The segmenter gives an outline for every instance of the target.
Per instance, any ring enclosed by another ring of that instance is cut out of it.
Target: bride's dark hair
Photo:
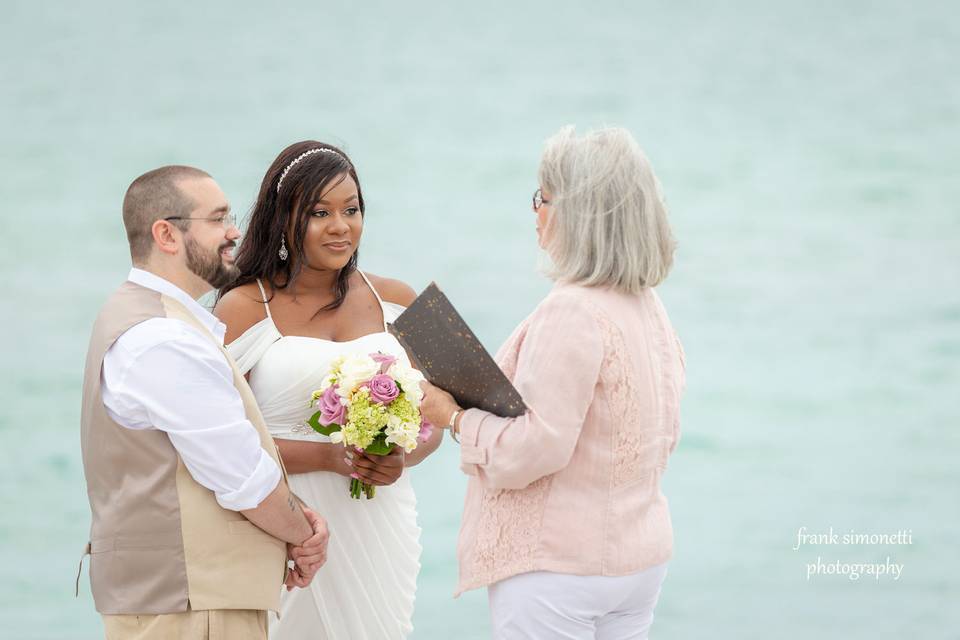
[[[335,185],[335,180],[345,174],[350,176],[356,184],[360,213],[364,214],[365,206],[359,179],[353,164],[341,149],[318,141],[308,140],[292,144],[282,151],[269,167],[263,179],[256,202],[252,207],[247,230],[236,254],[236,264],[240,272],[238,279],[220,290],[218,298],[234,288],[260,279],[269,283],[272,291],[287,288],[301,271],[305,260],[304,239],[311,211],[324,192]],[[318,311],[335,309],[342,304],[347,294],[349,277],[356,270],[359,254],[355,251],[348,262],[338,273],[334,300]],[[282,260],[279,255],[283,237],[289,252],[288,260]],[[294,222],[292,235],[287,233],[292,216]]]

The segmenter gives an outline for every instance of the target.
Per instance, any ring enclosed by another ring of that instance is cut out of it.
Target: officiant
[[[549,254],[554,288],[500,349],[496,361],[522,396],[528,411],[512,419],[461,406],[446,391],[425,383],[424,415],[436,425],[445,425],[461,444],[461,468],[469,479],[458,548],[460,578],[456,593],[487,586],[495,637],[646,638],[672,551],[673,536],[667,500],[661,491],[661,478],[679,437],[679,403],[684,380],[683,351],[655,288],[665,279],[672,265],[675,244],[659,184],[647,159],[627,130],[606,129],[579,136],[568,126],[548,140],[539,169],[539,185],[532,202],[540,248]]]

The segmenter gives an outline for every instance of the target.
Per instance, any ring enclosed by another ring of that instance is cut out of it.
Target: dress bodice
[[[341,342],[303,336],[283,336],[276,326],[264,295],[266,317],[250,328],[226,347],[244,374],[249,372],[249,382],[271,434],[278,438],[328,442],[330,437],[314,432],[305,421],[317,410],[309,404],[311,395],[320,385],[323,378],[329,371],[330,363],[338,356],[347,354],[383,352],[409,364],[406,353],[395,337],[386,331],[386,324],[396,319],[405,307],[383,301],[370,285],[380,304],[384,320],[384,331],[365,335],[353,340]]]

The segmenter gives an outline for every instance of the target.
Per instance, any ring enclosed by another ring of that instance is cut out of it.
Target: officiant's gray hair
[[[179,185],[182,180],[211,177],[208,173],[194,167],[179,165],[169,165],[150,171],[135,179],[128,188],[123,201],[122,216],[128,239],[132,262],[136,265],[141,264],[149,258],[153,246],[152,225],[158,220],[168,217],[189,217],[197,204],[180,189]],[[179,222],[179,226],[184,230],[188,223]]]
[[[630,133],[623,128],[605,128],[576,137],[573,126],[567,126],[547,140],[539,170],[540,187],[549,194],[550,213],[545,230],[551,264],[545,271],[552,279],[589,286],[608,286],[624,292],[635,293],[646,287],[656,286],[665,279],[672,265],[675,245],[659,183],[648,160]]]

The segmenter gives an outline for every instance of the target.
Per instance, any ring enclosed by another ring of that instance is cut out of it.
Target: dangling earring
[[[289,253],[287,248],[285,244],[285,237],[286,236],[282,235],[281,240],[281,246],[278,252],[278,255],[281,261],[285,261],[288,259]]]

